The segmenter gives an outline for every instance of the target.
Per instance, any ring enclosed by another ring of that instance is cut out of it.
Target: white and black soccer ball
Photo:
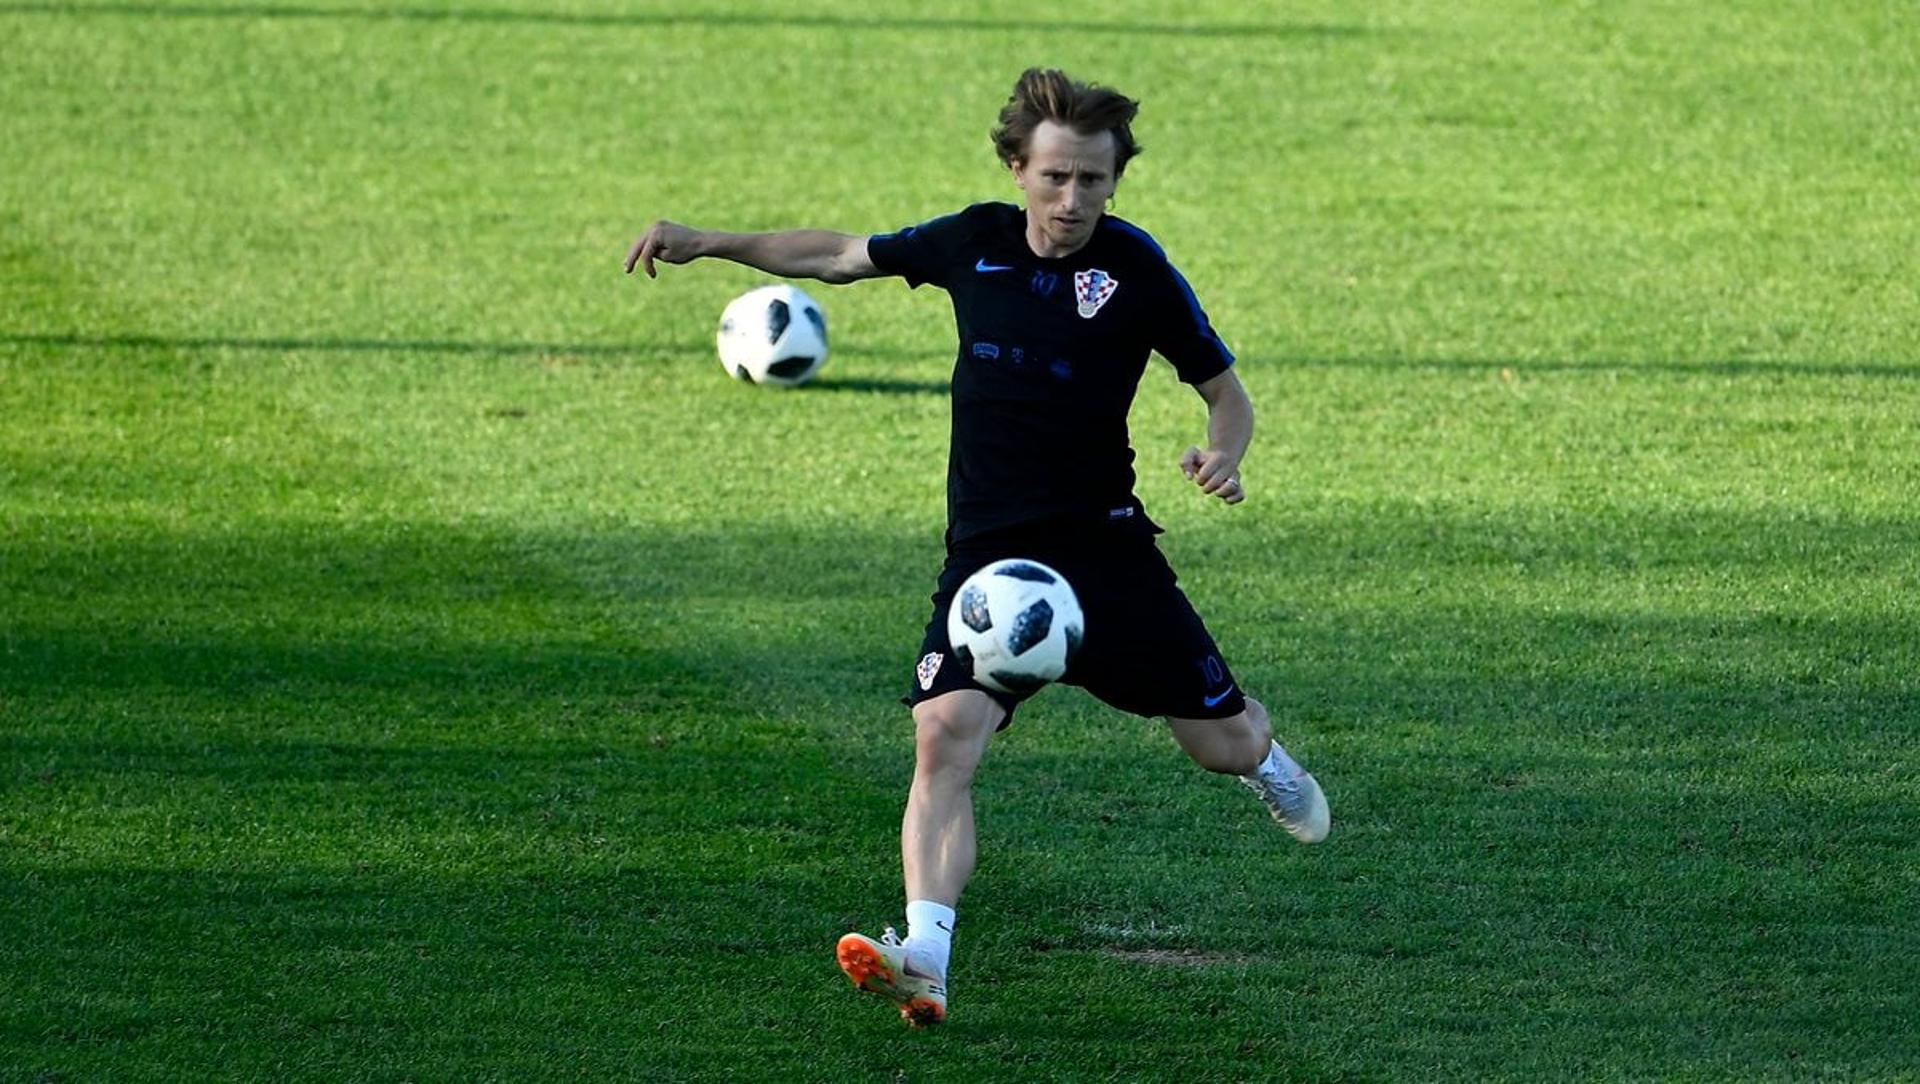
[[[808,295],[794,286],[782,284],[756,288],[732,300],[723,311],[717,334],[717,350],[726,372],[742,381],[786,387],[801,385],[815,375],[826,359],[828,348],[827,324],[823,309]]]
[[[948,632],[955,659],[971,671],[975,681],[989,688],[1008,693],[1028,693],[1062,677],[1084,639],[1084,617],[1075,592],[1062,574],[1036,561],[1017,558],[997,561],[981,568],[964,581],[949,607]]]

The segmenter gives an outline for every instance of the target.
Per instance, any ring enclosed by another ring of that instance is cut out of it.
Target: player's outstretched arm
[[[1238,504],[1246,498],[1240,475],[1240,464],[1252,439],[1253,411],[1251,401],[1238,377],[1230,369],[1195,386],[1208,407],[1208,448],[1190,447],[1182,454],[1180,465],[1184,474],[1205,492],[1218,497],[1229,504]]]
[[[867,237],[822,230],[798,230],[763,233],[730,233],[700,230],[663,220],[653,223],[631,247],[625,261],[625,272],[631,274],[637,263],[649,277],[657,277],[655,261],[679,265],[704,256],[731,260],[782,277],[815,279],[830,283],[845,283],[881,275],[867,253]]]

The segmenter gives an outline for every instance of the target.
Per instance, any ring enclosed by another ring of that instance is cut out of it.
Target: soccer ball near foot
[[[1075,592],[1060,573],[1034,560],[1016,558],[993,562],[969,576],[955,596],[948,613],[948,631],[955,658],[970,669],[977,683],[1002,692],[1027,693],[1062,677],[1084,638],[1084,617]]]
[[[718,354],[725,370],[737,379],[750,383],[792,387],[808,381],[820,368],[827,356],[827,326],[823,310],[809,295],[794,286],[782,284],[757,288],[734,299],[723,311],[717,335]]]

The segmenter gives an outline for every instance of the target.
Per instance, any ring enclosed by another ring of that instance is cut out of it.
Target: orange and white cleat
[[[946,1015],[946,992],[943,978],[931,975],[913,966],[904,945],[890,926],[879,941],[857,933],[846,934],[837,943],[836,956],[839,966],[857,988],[885,997],[899,1008],[902,1017],[910,1027],[925,1027],[943,1022]]]

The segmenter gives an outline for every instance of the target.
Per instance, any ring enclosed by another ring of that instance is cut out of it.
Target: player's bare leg
[[[975,834],[970,782],[990,738],[1006,715],[1005,709],[984,693],[964,689],[925,701],[913,709],[916,732],[916,766],[902,825],[902,858],[908,902],[909,936],[903,943],[890,928],[879,941],[854,932],[841,938],[836,954],[841,967],[857,986],[893,1000],[909,1023],[920,1027],[944,1020],[946,1008],[945,981],[954,907],[975,865]]]
[[[932,900],[953,907],[973,871],[975,859],[975,832],[970,783],[988,742],[1007,712],[986,693],[964,689],[922,702],[913,711],[916,733],[916,765],[902,826],[902,854],[907,898]]]
[[[1325,838],[1330,828],[1330,813],[1324,794],[1313,776],[1298,766],[1271,735],[1271,723],[1263,705],[1248,697],[1246,710],[1236,716],[1216,720],[1168,718],[1175,739],[1194,761],[1210,771],[1235,775],[1267,805],[1274,819],[1302,842],[1315,843]]]
[[[1271,741],[1270,723],[1265,708],[1249,697],[1246,710],[1237,715],[1222,719],[1184,719],[1168,717],[1168,722],[1177,743],[1198,764],[1209,771],[1223,774],[1246,775],[1254,771],[1268,754]]]

